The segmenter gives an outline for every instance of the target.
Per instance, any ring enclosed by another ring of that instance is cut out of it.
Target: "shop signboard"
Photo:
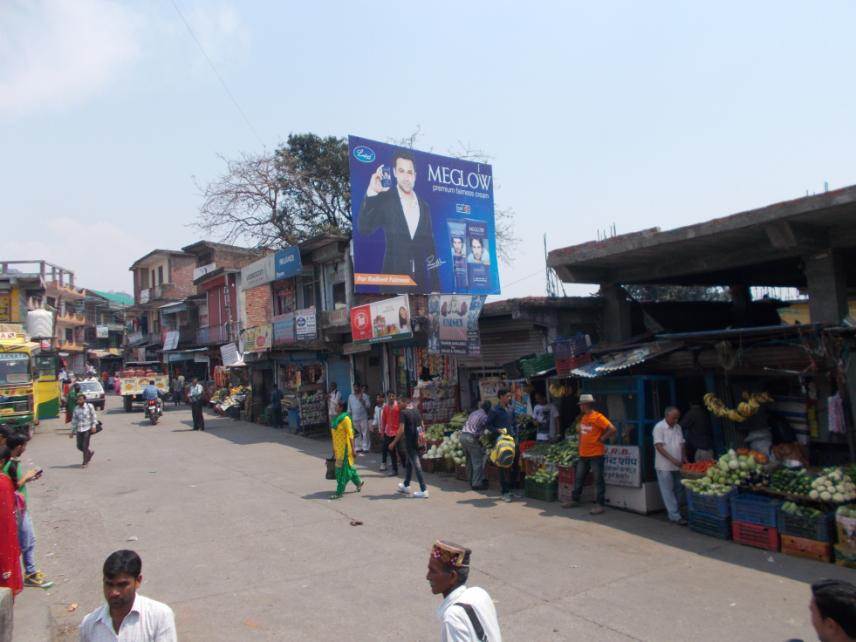
[[[274,256],[275,258],[275,279],[277,280],[295,277],[301,273],[302,267],[300,252],[298,247],[288,247],[277,251]]]
[[[259,352],[269,350],[272,344],[272,324],[264,324],[245,329],[244,334],[244,346],[245,352]]]
[[[604,477],[605,483],[618,486],[637,487],[641,486],[641,473],[640,450],[639,446],[613,445],[607,445],[605,450],[604,467]]]
[[[241,269],[241,275],[242,289],[249,289],[274,281],[276,277],[275,266],[275,254],[271,253],[246,266]]]
[[[109,327],[106,325],[96,325],[96,339],[105,339],[109,338]]]
[[[295,332],[295,314],[290,312],[283,314],[274,316],[272,320],[273,322],[273,345],[285,345],[292,344],[296,341]]]
[[[165,336],[163,346],[163,351],[176,350],[179,342],[179,331],[168,331]]]
[[[485,297],[481,295],[436,295],[429,296],[428,307],[428,315],[430,331],[428,338],[428,349],[430,353],[464,356],[480,356],[480,341],[478,319],[484,303]]]
[[[309,341],[314,340],[317,336],[317,319],[315,306],[307,308],[296,310],[294,314],[294,320],[295,336],[298,341]]]
[[[409,298],[407,294],[351,308],[351,327],[353,342],[381,342],[396,339],[404,339],[412,337],[412,333]]]
[[[492,173],[491,165],[422,152],[349,135],[349,167],[352,199],[354,282],[357,293],[443,293],[500,294],[497,260]],[[403,203],[410,203],[405,213]]]
[[[238,363],[240,359],[236,343],[229,343],[221,346],[220,345],[221,359],[224,366],[230,366]]]

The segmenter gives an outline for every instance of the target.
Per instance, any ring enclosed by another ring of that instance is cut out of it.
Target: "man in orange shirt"
[[[594,409],[594,397],[590,394],[581,394],[579,400],[581,415],[577,429],[580,441],[579,446],[579,459],[576,466],[574,488],[571,501],[562,505],[566,508],[574,507],[579,505],[585,479],[591,469],[595,477],[597,506],[591,510],[591,514],[596,515],[604,512],[605,498],[604,465],[605,443],[617,434],[616,428],[604,415]]]

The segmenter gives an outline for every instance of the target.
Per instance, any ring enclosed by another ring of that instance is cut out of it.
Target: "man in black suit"
[[[416,286],[381,287],[381,291],[408,292],[433,292],[439,289],[439,266],[433,234],[430,209],[427,203],[414,192],[416,174],[413,156],[408,151],[398,151],[392,161],[396,185],[395,190],[383,185],[383,166],[379,167],[372,176],[359,213],[358,230],[361,235],[370,235],[379,228],[384,229],[385,245],[383,273],[387,275],[401,275],[410,277]]]

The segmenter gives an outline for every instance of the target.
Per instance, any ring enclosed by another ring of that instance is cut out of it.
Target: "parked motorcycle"
[[[146,402],[145,414],[152,425],[156,425],[163,411],[161,406],[158,400],[152,399]]]

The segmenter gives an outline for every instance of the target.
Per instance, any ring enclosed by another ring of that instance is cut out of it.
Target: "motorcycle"
[[[146,416],[152,425],[156,425],[163,411],[158,400],[152,399],[147,401],[145,411]]]

